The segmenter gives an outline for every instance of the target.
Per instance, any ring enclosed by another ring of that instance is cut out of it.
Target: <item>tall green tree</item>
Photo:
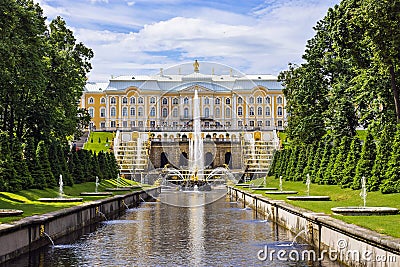
[[[350,147],[350,149],[347,155],[346,161],[344,167],[343,176],[340,181],[340,185],[343,187],[348,187],[353,183],[354,175],[355,177],[356,168],[361,151],[361,146],[360,141],[356,135],[352,140]]]
[[[395,136],[393,141],[391,155],[389,162],[387,163],[387,167],[385,177],[386,178],[380,186],[382,193],[400,193],[400,124],[398,124]]]

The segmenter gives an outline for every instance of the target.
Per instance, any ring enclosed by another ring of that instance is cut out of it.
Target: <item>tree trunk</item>
[[[391,85],[394,99],[395,105],[397,122],[399,123],[400,121],[400,104],[398,88],[397,89],[396,83],[394,66],[393,64],[389,67],[391,78]]]

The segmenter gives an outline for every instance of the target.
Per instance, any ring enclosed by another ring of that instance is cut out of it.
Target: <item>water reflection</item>
[[[139,208],[128,210],[126,215],[117,220],[112,220],[101,223],[94,229],[76,239],[65,240],[56,240],[54,248],[48,247],[2,266],[280,266],[340,266],[335,263],[327,262],[319,263],[303,262],[261,261],[257,259],[257,252],[266,245],[278,248],[282,241],[292,242],[293,234],[267,221],[265,217],[257,217],[254,211],[242,208],[242,203],[231,202],[227,199],[220,199],[204,206],[200,203],[208,203],[208,197],[213,197],[211,192],[191,193],[174,193],[163,195],[169,199],[175,198],[188,204],[191,208],[169,205],[163,202],[151,203],[143,203]],[[302,250],[309,246],[301,246],[295,248]]]

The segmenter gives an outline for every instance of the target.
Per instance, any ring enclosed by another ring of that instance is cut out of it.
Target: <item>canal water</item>
[[[268,254],[273,250],[286,249],[289,253],[294,251],[313,250],[309,246],[302,244],[299,238],[296,243],[291,244],[294,236],[291,232],[277,226],[263,217],[257,217],[253,210],[243,207],[243,203],[234,202],[226,196],[221,197],[221,193],[205,192],[189,192],[167,191],[162,193],[158,202],[143,202],[139,207],[127,210],[125,215],[117,219],[104,221],[77,238],[72,235],[69,239],[55,240],[55,246],[49,246],[4,265],[5,266],[275,266],[279,267],[292,266],[341,266],[335,262],[327,261],[320,262],[304,260],[300,257],[295,260],[287,260],[277,259],[276,255],[263,260],[268,247]]]

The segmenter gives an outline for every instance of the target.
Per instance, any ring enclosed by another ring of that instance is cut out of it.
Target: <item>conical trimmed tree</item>
[[[303,181],[306,181],[303,179],[306,179],[308,173],[309,175],[311,174],[313,165],[314,159],[316,152],[317,147],[318,149],[318,144],[316,143],[314,143],[309,145],[307,156],[307,163],[302,173]]]
[[[399,193],[400,191],[400,123],[398,126],[397,124],[397,129],[393,143],[392,147],[391,156],[389,161],[387,165],[387,170],[385,174],[386,179],[382,184],[380,188],[382,193]]]
[[[362,151],[360,157],[360,159],[357,164],[355,176],[352,183],[351,188],[357,190],[361,188],[361,180],[363,176],[365,177],[367,181],[371,178],[372,174],[372,170],[373,168],[376,155],[376,147],[374,139],[372,133],[368,130],[366,136],[364,143],[362,147]]]
[[[334,184],[336,184],[340,183],[340,181],[344,174],[344,167],[347,157],[348,152],[350,148],[351,139],[347,136],[343,136],[342,138],[339,146],[337,155],[335,159],[335,162],[331,171],[331,176]]]
[[[352,184],[355,174],[357,164],[361,151],[361,146],[360,141],[357,136],[355,136],[352,141],[351,143],[349,152],[347,156],[344,168],[343,176],[340,181],[340,184],[343,188],[348,187]]]
[[[17,191],[21,189],[25,189],[30,188],[33,184],[33,179],[29,171],[28,165],[26,160],[24,157],[23,149],[22,145],[18,140],[14,139],[13,142],[12,146],[13,148],[12,155],[15,171],[16,169],[16,174],[18,177],[19,182],[20,180],[20,188],[15,187],[13,188]]]
[[[321,158],[323,154],[325,143],[325,139],[323,139],[318,142],[318,147],[317,147],[312,166],[310,169],[310,177],[311,181],[315,182],[317,172],[318,172],[321,161]]]
[[[43,174],[46,185],[52,187],[57,185],[57,183],[54,177],[49,159],[47,147],[44,141],[40,141],[37,146],[36,154],[37,160],[40,164],[42,173]]]
[[[292,149],[292,152],[290,156],[288,166],[285,173],[284,179],[287,180],[293,180],[293,176],[296,169],[297,163],[297,159],[299,152],[299,148],[298,146],[294,146]]]
[[[321,183],[330,185],[335,184],[335,181],[333,177],[332,176],[332,170],[334,166],[338,154],[339,148],[339,140],[337,139],[336,138],[333,142],[333,146],[332,146],[328,164],[325,170],[322,178]]]
[[[394,137],[395,129],[395,125],[388,124],[384,126],[380,136],[378,143],[377,142],[376,156],[374,164],[372,171],[372,178],[368,179],[367,186],[368,191],[375,191],[379,190],[380,185],[385,178],[385,174],[387,167],[387,165],[391,157],[392,145]]]
[[[13,159],[12,160],[8,133],[2,132],[0,134],[0,187],[0,191],[18,191],[21,187],[21,181],[17,179],[16,171],[15,171]]]
[[[332,140],[331,136],[327,136],[325,139],[325,144],[323,153],[319,168],[317,173],[316,174],[315,182],[318,183],[322,183],[323,181],[323,176],[328,165],[330,160],[330,156],[332,148]]]
[[[304,180],[303,171],[307,164],[307,158],[309,155],[311,146],[300,145],[297,161],[297,165],[295,171],[293,175],[293,179],[292,180],[296,181],[300,181]]]

